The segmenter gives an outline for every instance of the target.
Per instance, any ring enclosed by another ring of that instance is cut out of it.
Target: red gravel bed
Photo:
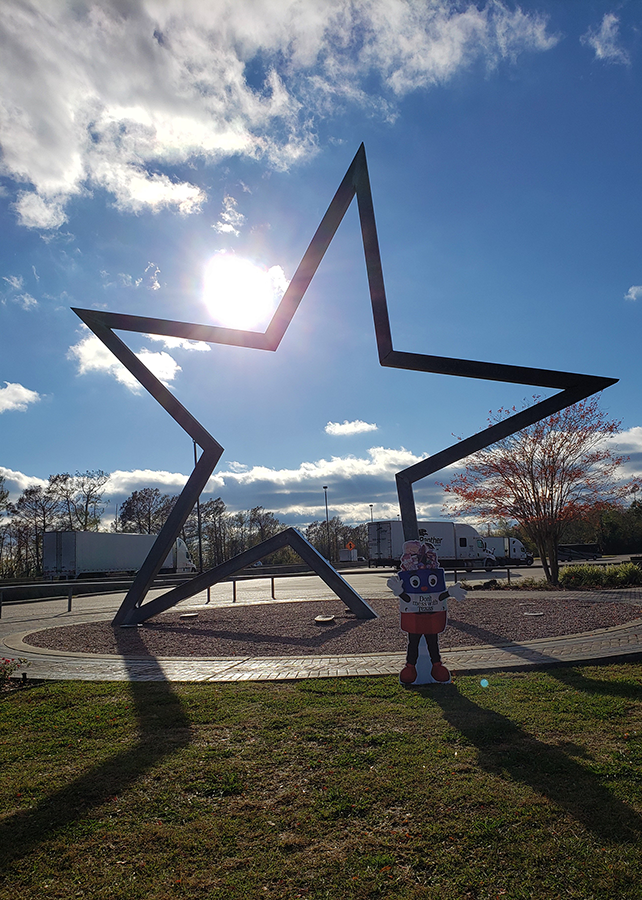
[[[108,623],[93,623],[60,627],[31,634],[25,641],[32,646],[64,651],[132,656],[199,657],[334,655],[405,651],[406,637],[400,630],[397,600],[388,600],[368,600],[381,618],[374,620],[359,620],[339,601],[333,600],[249,605],[199,610],[197,617],[181,618],[186,612],[174,611],[150,620],[141,628],[114,628]],[[642,607],[619,603],[548,597],[544,600],[536,600],[494,597],[476,598],[470,596],[461,604],[452,603],[448,627],[439,639],[443,648],[488,644],[499,645],[584,632],[622,624],[642,616]],[[317,615],[334,615],[336,620],[326,625],[315,624]]]

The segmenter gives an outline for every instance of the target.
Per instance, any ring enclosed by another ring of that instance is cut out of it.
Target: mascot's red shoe
[[[408,662],[400,674],[399,679],[402,684],[409,685],[413,683],[416,679],[417,675],[416,667]]]
[[[433,664],[431,671],[432,678],[437,682],[446,683],[450,680],[450,671],[440,662],[438,662]]]

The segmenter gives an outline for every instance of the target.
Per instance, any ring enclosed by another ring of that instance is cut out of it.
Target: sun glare
[[[214,256],[205,267],[203,282],[203,299],[215,323],[227,327],[246,330],[266,328],[288,284],[282,268],[277,266],[267,269],[241,257],[228,253],[221,253]]]

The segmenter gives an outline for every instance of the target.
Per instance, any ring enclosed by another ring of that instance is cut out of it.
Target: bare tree
[[[134,492],[121,504],[119,516],[120,528],[123,532],[147,534],[155,534],[159,533],[171,510],[175,499],[166,494],[162,495],[158,488],[145,488]]]
[[[104,510],[103,501],[103,489],[109,478],[109,474],[99,470],[87,471],[83,473],[76,472],[73,476],[68,473],[53,475],[49,477],[49,491],[58,498],[59,508],[60,527],[65,530],[78,531],[97,530]]]
[[[9,492],[6,488],[6,483],[4,475],[0,475],[0,513],[6,509],[6,505],[9,498]]]
[[[7,509],[11,518],[14,533],[18,539],[18,545],[22,552],[21,566],[26,575],[39,574],[42,568],[42,536],[47,531],[53,530],[58,520],[58,499],[48,486],[44,489],[40,484],[25,489],[15,504],[8,504]]]

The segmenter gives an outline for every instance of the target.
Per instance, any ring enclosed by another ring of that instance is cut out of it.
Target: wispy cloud
[[[631,301],[636,301],[642,297],[642,285],[634,285],[629,288],[627,292],[624,296],[625,299]]]
[[[143,279],[142,277],[136,278],[127,273],[117,273],[123,287],[131,288],[138,288],[142,283]],[[104,282],[103,286],[108,287],[112,286],[113,282],[108,281],[109,274],[106,272],[101,272],[101,276],[103,276]]]
[[[27,293],[22,293],[24,294],[17,295],[13,298],[14,302],[20,305],[23,309],[28,310],[33,309],[38,306],[38,302],[31,294]]]
[[[0,413],[11,411],[25,411],[29,405],[41,400],[41,395],[37,392],[29,389],[18,383],[5,382],[5,387],[0,389]]]
[[[110,273],[105,270],[100,271],[103,288],[113,287],[116,283],[123,287],[136,289],[143,286],[150,290],[158,290],[162,287],[159,279],[160,269],[155,262],[149,262],[143,271],[143,274],[137,277],[125,272],[118,272],[118,282],[111,280]]]
[[[223,202],[223,210],[218,221],[212,227],[219,233],[223,234],[228,233],[238,237],[240,234],[240,230],[245,220],[245,216],[237,210],[237,202],[233,197],[226,195]]]
[[[147,276],[147,287],[151,290],[159,290],[161,286],[158,276],[160,275],[160,270],[154,262],[149,262],[143,273]]]
[[[580,39],[583,44],[593,48],[596,59],[611,63],[615,63],[628,65],[630,61],[629,54],[619,45],[619,18],[613,13],[606,13],[603,18],[599,29],[589,29]]]
[[[19,305],[26,310],[33,309],[38,306],[38,301],[29,292],[23,292],[24,282],[24,278],[21,276],[9,275],[11,276],[2,276],[3,280],[8,284],[8,293],[2,300],[3,305],[8,300]]]
[[[6,0],[0,22],[0,77],[4,86],[0,102],[0,129],[4,174],[20,186],[14,203],[19,219],[28,228],[57,229],[66,221],[68,201],[99,187],[110,194],[117,209],[136,212],[169,208],[186,215],[199,211],[207,195],[200,185],[173,175],[176,166],[200,159],[213,164],[237,155],[263,159],[275,168],[285,168],[315,153],[319,119],[360,107],[387,120],[394,117],[398,103],[407,93],[444,82],[479,59],[491,69],[504,59],[514,63],[521,53],[545,51],[556,43],[543,16],[511,8],[497,0],[483,6],[439,0],[427,3],[404,0],[366,0],[357,4],[333,0],[256,0],[249,16],[246,4],[225,0],[186,4],[181,0],[124,4],[118,0],[81,4],[43,4],[30,0]],[[237,229],[239,224],[221,217],[221,225]]]
[[[370,424],[360,420],[348,421],[345,419],[343,423],[328,422],[325,428],[325,432],[331,435],[351,435],[368,432],[377,431],[377,424]]]

